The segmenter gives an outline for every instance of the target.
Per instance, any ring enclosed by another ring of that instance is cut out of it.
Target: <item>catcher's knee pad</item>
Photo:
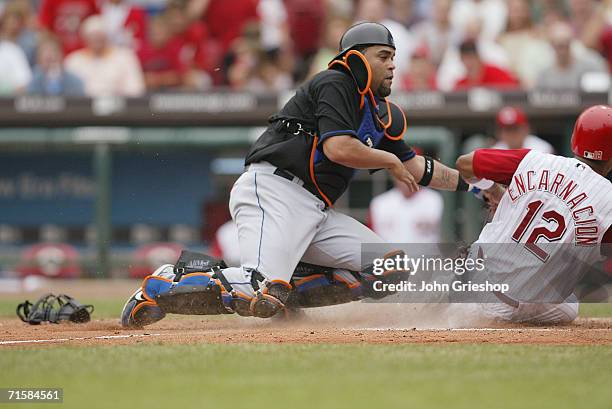
[[[357,274],[347,270],[337,269],[326,269],[318,274],[312,274],[302,277],[294,277],[293,282],[294,289],[287,303],[288,306],[293,307],[303,308],[327,306],[346,303],[359,300],[363,295],[363,287],[356,275]]]
[[[274,281],[265,282],[264,287],[255,294],[250,303],[250,311],[253,316],[261,318],[269,318],[284,310],[287,301],[293,287],[287,282],[280,280],[272,280]]]
[[[142,288],[145,296],[155,301],[165,313],[205,315],[214,315],[233,312],[229,308],[231,297],[212,273],[191,273],[182,276],[178,282],[165,279],[160,277],[150,276],[146,278]]]
[[[252,316],[251,307],[251,303],[254,298],[245,294],[241,293],[237,291],[232,291],[231,294],[232,296],[231,307],[238,315],[245,316]]]
[[[168,313],[181,314],[212,315],[232,313],[231,304],[232,298],[214,276],[214,273],[192,273],[179,276],[169,274],[173,265],[167,265],[171,267],[164,270],[168,274],[161,274],[155,273],[145,278],[141,287],[130,298],[124,307],[122,314],[122,325],[126,327],[134,327],[148,325],[160,320]]]
[[[261,273],[254,269],[250,268],[229,268],[216,274],[220,282],[231,296],[230,308],[238,314],[244,316],[253,316],[261,318],[269,318],[275,315],[280,311],[285,310],[285,304],[289,297],[292,290],[291,284],[281,280],[267,280]],[[235,283],[236,280],[245,282]],[[246,293],[254,295],[247,295]]]

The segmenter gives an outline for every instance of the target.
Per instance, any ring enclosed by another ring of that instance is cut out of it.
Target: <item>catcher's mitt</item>
[[[18,316],[22,321],[33,325],[37,325],[43,322],[59,323],[61,321],[69,321],[77,323],[82,323],[90,321],[90,315],[94,309],[93,305],[83,305],[70,296],[63,294],[56,296],[53,294],[47,294],[40,298],[33,304],[27,300],[17,306],[16,312]]]

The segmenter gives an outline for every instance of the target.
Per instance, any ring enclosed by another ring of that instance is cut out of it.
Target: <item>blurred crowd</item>
[[[341,35],[354,22],[366,20],[384,23],[391,31],[397,46],[394,86],[395,90],[460,90],[476,86],[506,89],[579,89],[588,91],[607,90],[610,86],[610,73],[612,69],[612,0],[22,0],[0,0],[0,97],[25,94],[81,96],[140,96],[148,92],[181,91],[199,92],[219,87],[245,91],[280,91],[290,89],[326,67],[336,53]]]

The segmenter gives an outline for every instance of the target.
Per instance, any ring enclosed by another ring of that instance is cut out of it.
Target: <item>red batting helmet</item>
[[[577,156],[592,160],[605,161],[609,160],[612,156],[612,107],[603,105],[598,105],[587,109],[577,118],[571,140],[571,145],[573,153]]]

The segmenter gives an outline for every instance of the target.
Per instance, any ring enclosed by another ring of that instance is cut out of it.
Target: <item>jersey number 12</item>
[[[559,241],[566,231],[566,223],[564,218],[561,214],[554,210],[548,210],[543,212],[541,217],[547,222],[555,221],[557,226],[553,231],[543,226],[533,228],[526,241],[525,248],[531,252],[543,262],[546,262],[550,256],[547,252],[537,245],[536,241],[541,238],[545,238],[549,242]],[[536,216],[544,204],[541,200],[537,200],[530,203],[527,207],[527,213],[513,233],[512,238],[515,242],[520,242],[523,237],[532,224]]]

